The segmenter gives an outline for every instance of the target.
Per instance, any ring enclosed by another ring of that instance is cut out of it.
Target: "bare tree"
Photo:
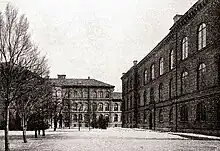
[[[43,113],[45,113],[39,116],[43,118],[42,120],[41,118],[43,124],[44,122],[45,124],[44,119],[48,119],[48,115],[46,114],[48,110],[48,101],[51,100],[52,92],[52,88],[49,81],[47,79],[43,79],[43,78],[38,77],[34,79],[32,83],[30,83],[31,87],[35,90],[27,93],[22,97],[15,101],[15,106],[12,108],[15,108],[16,113],[20,116],[22,125],[23,133],[23,139],[24,143],[28,143],[27,142],[26,136],[27,124],[31,116],[34,112]]]
[[[9,144],[9,140],[8,136],[9,128],[9,110],[11,106],[14,102],[28,93],[34,91],[33,85],[30,84],[35,76],[27,76],[29,73],[34,74],[38,76],[43,77],[47,75],[49,70],[48,69],[45,56],[41,56],[36,46],[32,43],[30,34],[28,32],[29,24],[25,15],[18,16],[18,10],[14,8],[9,4],[6,6],[5,13],[0,13],[0,62],[1,60],[0,67],[0,97],[4,103],[5,123],[6,121],[5,128],[5,151],[10,151]]]

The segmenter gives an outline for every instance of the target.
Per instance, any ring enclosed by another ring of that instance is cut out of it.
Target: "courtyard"
[[[39,136],[38,138],[34,138],[34,132],[30,131],[27,132],[28,139],[28,143],[23,143],[21,131],[10,131],[10,146],[12,151],[162,151],[180,151],[184,150],[189,151],[197,150],[202,151],[207,151],[220,150],[220,144],[218,139],[193,139],[189,137],[182,137],[178,135],[170,133],[164,132],[157,132],[149,130],[133,129],[111,128],[106,130],[94,129],[90,130],[86,129],[82,129],[79,132],[78,129],[59,129],[55,132],[52,130],[46,130],[46,137]],[[4,150],[4,131],[0,131],[0,150]]]

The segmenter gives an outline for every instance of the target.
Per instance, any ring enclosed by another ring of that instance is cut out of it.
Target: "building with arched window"
[[[121,127],[122,124],[121,117],[122,93],[118,92],[114,92],[114,86],[97,80],[88,78],[89,79],[69,79],[64,76],[66,75],[58,75],[58,78],[52,78],[50,79],[54,86],[59,89],[61,105],[63,103],[63,108],[60,113],[63,118],[58,121],[58,127],[63,128],[72,128],[80,126],[83,127],[93,126],[96,127],[95,125],[91,125],[100,120],[104,120],[108,121],[108,127]],[[54,124],[51,118],[51,122],[52,128]],[[117,121],[115,121],[115,117],[117,114]],[[58,96],[57,94],[53,96]],[[58,98],[53,98],[56,99]]]
[[[160,41],[156,47],[139,62],[135,60],[132,67],[121,77],[122,83],[122,106],[123,127],[132,127],[154,129],[170,131],[197,132],[207,134],[220,135],[220,48],[220,20],[216,18],[220,18],[220,1],[212,0],[199,0],[183,15],[174,15],[174,23],[170,29],[169,33]]]

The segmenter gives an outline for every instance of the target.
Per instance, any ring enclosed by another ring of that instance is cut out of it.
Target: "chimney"
[[[173,18],[175,24],[183,15],[176,14]]]
[[[138,61],[136,60],[134,60],[133,63],[134,66],[136,66]]]
[[[58,77],[58,79],[65,79],[66,77],[66,75],[57,75]]]
[[[90,76],[88,76],[88,79],[90,79]]]

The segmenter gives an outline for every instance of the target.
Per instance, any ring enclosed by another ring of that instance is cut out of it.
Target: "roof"
[[[53,83],[57,86],[89,86],[93,87],[91,86],[98,87],[107,87],[114,88],[114,86],[103,82],[99,81],[95,79],[64,79],[52,78],[50,79],[52,83]]]
[[[113,94],[113,99],[115,99],[119,100],[120,99],[121,101],[122,97],[122,93],[120,92],[113,92],[112,96]]]

